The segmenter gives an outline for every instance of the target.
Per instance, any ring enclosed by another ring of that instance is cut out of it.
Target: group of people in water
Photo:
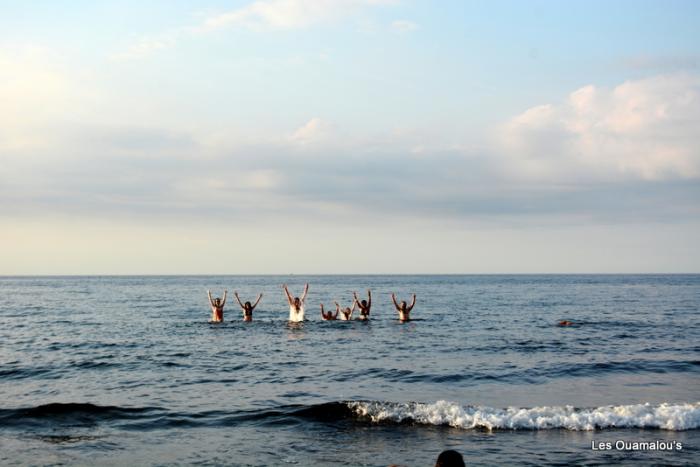
[[[328,321],[337,320],[350,321],[355,310],[359,309],[358,320],[365,321],[369,320],[372,303],[371,291],[367,289],[367,299],[359,299],[357,292],[353,292],[353,300],[351,306],[343,307],[336,301],[334,313],[332,309],[326,310],[321,302],[320,306],[322,320]],[[310,284],[306,283],[301,297],[293,297],[285,283],[283,287],[289,306],[289,322],[295,322],[305,321],[305,302]],[[209,289],[207,293],[212,312],[211,322],[224,322],[224,308],[227,296],[227,290],[225,290],[222,298],[213,298]],[[392,301],[398,313],[399,320],[403,322],[410,321],[410,313],[416,302],[416,295],[413,293],[410,305],[405,301],[398,302],[394,293],[391,293]],[[260,293],[254,303],[248,301],[242,302],[237,292],[233,293],[242,311],[244,321],[252,321],[254,311],[264,295]]]

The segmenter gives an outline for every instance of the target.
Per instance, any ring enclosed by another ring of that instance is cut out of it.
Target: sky
[[[414,273],[679,273],[700,271],[700,1],[593,1],[265,0],[38,1],[0,0],[0,275],[67,274],[353,274]]]

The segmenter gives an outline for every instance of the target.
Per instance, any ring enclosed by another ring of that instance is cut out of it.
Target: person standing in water
[[[337,301],[336,303],[335,301],[336,307],[336,309],[341,311],[341,320],[350,321],[357,304],[357,301],[353,301],[352,308],[348,307],[344,308],[345,309],[340,310],[340,306]]]
[[[290,310],[289,321],[294,322],[300,322],[304,321],[304,303],[308,292],[309,284],[307,283],[305,287],[301,298],[297,297],[292,297],[288,289],[286,283],[283,287],[287,297],[290,306]]]
[[[328,312],[325,312],[323,304],[320,304],[321,314],[323,320],[337,320],[338,315],[340,310],[339,311],[339,307],[336,307],[336,311],[334,315],[330,309]]]
[[[238,303],[243,311],[243,321],[252,321],[253,317],[253,311],[256,307],[260,301],[263,295],[261,292],[253,305],[248,301],[242,303],[237,292],[234,292],[234,295]]]
[[[465,467],[464,459],[460,453],[454,450],[448,450],[441,452],[436,461],[435,467]]]
[[[219,298],[212,299],[211,292],[209,289],[207,292],[212,311],[212,322],[223,322],[224,318],[223,317],[224,306],[226,301],[227,294],[227,290],[224,291],[223,299]]]
[[[371,306],[371,292],[368,288],[367,292],[368,296],[368,300],[358,300],[357,292],[353,292],[353,297],[354,295],[355,302],[359,308],[359,319],[364,321],[369,319],[370,312]]]
[[[401,301],[401,304],[397,303],[396,297],[394,293],[392,293],[391,296],[393,302],[399,314],[399,320],[403,322],[410,321],[410,313],[415,305],[416,300],[416,296],[414,293],[412,296],[412,302],[409,306],[405,301]]]

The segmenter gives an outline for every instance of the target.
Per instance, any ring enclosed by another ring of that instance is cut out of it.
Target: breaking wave
[[[411,423],[424,425],[447,426],[464,429],[505,430],[544,430],[548,429],[587,430],[618,428],[637,428],[670,430],[674,431],[696,429],[700,427],[700,402],[675,404],[665,403],[657,405],[643,404],[599,407],[595,408],[576,408],[572,406],[559,406],[526,408],[510,407],[502,409],[480,406],[464,406],[453,402],[439,401],[432,403],[405,403],[373,402],[347,402],[348,406],[356,416],[367,419],[374,423]]]
[[[183,412],[154,407],[128,407],[100,406],[87,403],[55,403],[28,408],[0,409],[0,427],[36,430],[64,427],[91,427],[104,424],[119,429],[134,431],[147,431],[156,429],[210,427],[228,427],[245,424],[275,426],[313,422],[328,424],[346,423],[374,425],[447,426],[467,430],[543,430],[560,429],[581,431],[620,428],[658,429],[674,431],[700,429],[700,402],[655,405],[647,404],[577,408],[570,406],[549,406],[528,408],[510,407],[501,409],[483,406],[462,405],[453,402],[441,401],[429,403],[401,403],[381,401],[337,401],[310,405],[290,405],[242,411],[224,411]]]

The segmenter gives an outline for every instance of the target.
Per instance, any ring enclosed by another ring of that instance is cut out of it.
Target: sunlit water
[[[451,448],[462,452],[468,465],[658,464],[695,465],[700,445],[700,275],[592,276],[256,276],[0,278],[0,464],[89,464],[368,465],[432,465],[440,450]],[[364,295],[367,288],[373,289],[371,322],[321,322],[318,303],[350,305],[353,289]],[[681,451],[593,451],[590,444],[616,440],[681,442]],[[311,284],[304,323],[291,325],[281,283],[289,283],[292,293],[301,293],[305,280]],[[224,324],[210,324],[206,289],[218,294],[229,288]],[[410,323],[398,323],[389,295],[392,291],[406,301],[414,291],[419,297]],[[232,290],[251,302],[260,291],[265,295],[251,323],[243,323]],[[574,321],[574,327],[557,327],[559,320]]]

